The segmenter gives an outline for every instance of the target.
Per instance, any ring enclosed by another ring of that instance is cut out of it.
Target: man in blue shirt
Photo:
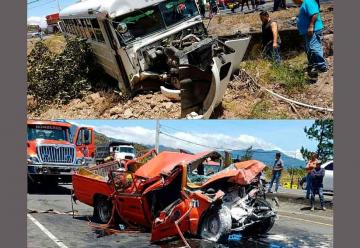
[[[315,0],[293,0],[294,3],[300,6],[298,15],[297,20],[297,28],[301,36],[303,36],[305,43],[305,48],[308,60],[308,73],[310,77],[316,77],[318,72],[323,72],[327,71],[327,64],[325,59],[321,42],[322,31],[324,27],[321,19],[319,6]]]

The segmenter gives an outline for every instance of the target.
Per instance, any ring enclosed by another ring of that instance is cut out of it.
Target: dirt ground
[[[180,103],[171,101],[158,92],[138,95],[129,100],[121,97],[115,88],[114,90],[105,92],[90,92],[81,99],[75,99],[66,104],[56,104],[39,107],[33,97],[28,95],[28,118],[36,118],[51,119],[56,118],[77,119],[88,118],[131,119],[180,118]],[[251,119],[255,118],[264,119],[282,119],[287,118],[291,119],[314,118],[332,118],[332,113],[319,111],[290,104],[263,91],[254,91],[248,87],[244,86],[244,82],[233,80],[229,85],[224,97],[222,105],[214,112],[212,118],[230,119],[234,118]],[[299,90],[290,91],[284,88],[281,82],[273,81],[263,83],[261,72],[246,71],[266,88],[284,96],[307,104],[330,108],[333,106],[333,56],[328,56],[329,71],[320,75],[316,84],[306,84]],[[209,29],[209,33],[220,35],[232,34],[239,30],[244,33],[257,31],[261,28],[258,18],[258,12],[253,13],[217,16],[212,20]],[[270,14],[280,22],[280,29],[293,27],[293,19],[297,13],[297,8],[286,9]],[[333,33],[333,4],[322,4],[322,15],[326,28],[326,33]],[[49,39],[45,41],[52,51],[59,52],[65,45],[62,36],[55,39]],[[293,56],[299,59],[298,63],[305,68],[306,62],[304,53]],[[32,48],[34,41],[28,40],[28,53]],[[329,45],[332,50],[332,36]],[[204,20],[206,25],[209,20]]]

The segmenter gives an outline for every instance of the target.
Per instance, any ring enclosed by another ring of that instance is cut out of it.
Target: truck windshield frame
[[[125,23],[127,26],[127,31],[122,34],[117,33],[125,44],[131,43],[133,41],[150,35],[157,32],[167,29],[172,26],[180,23],[199,15],[199,12],[194,0],[168,0],[152,6],[136,10],[134,12],[121,16],[116,17],[113,22],[114,29],[120,23]]]
[[[52,125],[28,125],[27,128],[27,137],[28,141],[30,141],[38,139],[52,140],[63,141],[68,141],[69,143],[69,129],[65,127],[56,126]]]
[[[120,147],[119,152],[122,153],[132,153],[133,155],[134,152],[134,148],[130,147]]]

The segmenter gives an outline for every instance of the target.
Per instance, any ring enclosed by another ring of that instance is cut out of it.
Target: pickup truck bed
[[[109,197],[114,191],[113,187],[107,182],[107,176],[108,171],[112,170],[116,170],[119,166],[118,162],[113,161],[108,163],[88,169],[81,168],[72,175],[72,182],[74,191],[74,195],[75,199],[88,205],[94,206],[94,200],[96,196],[100,196]]]

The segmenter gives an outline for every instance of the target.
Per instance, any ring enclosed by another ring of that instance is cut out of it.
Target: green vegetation
[[[108,78],[100,67],[96,62],[95,58],[91,51],[90,45],[85,40],[77,39],[67,39],[65,46],[59,53],[51,51],[47,45],[54,47],[55,41],[51,42],[47,41],[38,41],[34,46],[27,58],[28,94],[32,95],[38,103],[43,104],[55,102],[60,103],[67,103],[72,99],[81,97],[92,88],[103,89],[109,86],[105,82]]]
[[[285,58],[282,64],[277,64],[273,63],[267,59],[259,58],[253,60],[249,60],[242,63],[243,68],[251,75],[259,80],[259,83],[265,86],[267,85],[271,85],[275,83],[280,84],[286,91],[291,92],[299,92],[306,90],[306,84],[307,78],[306,71],[306,57],[304,53],[302,53],[290,59]]]
[[[252,151],[253,147],[251,146],[245,150],[245,153],[242,157],[241,155],[240,161],[244,161],[251,160],[253,155],[253,149]]]
[[[309,139],[313,139],[318,141],[317,150],[315,151],[310,151],[302,146],[301,151],[304,159],[310,159],[311,153],[316,152],[320,161],[325,162],[333,158],[333,120],[315,120],[314,124],[310,128],[304,127],[304,131]]]

